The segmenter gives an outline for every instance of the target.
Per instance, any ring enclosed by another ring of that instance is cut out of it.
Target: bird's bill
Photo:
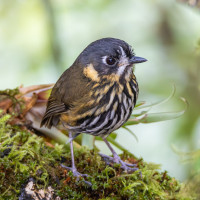
[[[147,61],[147,59],[140,57],[133,56],[130,60],[129,58],[129,63],[131,64],[142,63]]]

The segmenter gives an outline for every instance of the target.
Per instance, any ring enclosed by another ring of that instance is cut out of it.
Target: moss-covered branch
[[[49,138],[43,136],[39,129],[35,130],[25,116],[25,112],[28,112],[35,101],[35,96],[31,99],[23,96],[17,93],[11,94],[7,93],[5,98],[5,90],[0,99],[0,106],[2,110],[0,113],[0,199],[18,199],[22,200],[29,199],[93,199],[148,199],[194,199],[197,197],[195,193],[189,195],[190,187],[186,187],[174,178],[170,177],[167,172],[160,172],[159,165],[152,163],[147,163],[127,153],[121,155],[122,159],[130,163],[136,164],[139,170],[131,174],[127,174],[123,172],[118,164],[107,166],[95,150],[90,150],[85,147],[80,147],[75,149],[75,159],[79,173],[87,173],[90,177],[84,178],[76,179],[71,172],[61,167],[62,163],[67,166],[71,166],[71,157],[69,147],[52,142]],[[21,103],[19,104],[20,108],[14,109],[15,96]],[[41,93],[38,93],[37,99],[41,99]],[[17,109],[23,111],[17,113]],[[21,94],[25,93],[21,89]],[[92,184],[87,184],[89,182]]]
[[[180,189],[181,185],[178,181],[168,175],[167,172],[159,172],[159,165],[148,163],[126,155],[122,155],[123,159],[131,163],[137,163],[139,170],[131,174],[124,174],[118,165],[112,166],[106,166],[99,155],[94,151],[83,147],[75,150],[75,157],[77,165],[79,171],[91,175],[86,180],[91,182],[93,186],[88,186],[83,180],[77,181],[70,172],[67,171],[60,166],[61,163],[70,166],[71,160],[69,150],[66,146],[56,144],[51,146],[40,137],[29,131],[18,126],[9,124],[10,115],[5,114],[1,116],[0,121],[0,170],[0,190],[1,198],[6,199],[18,199],[16,198],[26,199],[27,184],[34,184],[35,193],[42,191],[48,193],[50,189],[53,195],[51,199],[58,197],[62,199],[103,199],[107,198],[122,199],[181,199]],[[187,199],[193,199],[188,197]]]

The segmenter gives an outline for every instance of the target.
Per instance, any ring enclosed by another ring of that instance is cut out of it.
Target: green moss
[[[90,176],[84,179],[92,183],[91,187],[84,182],[82,178],[78,181],[73,176],[71,172],[68,172],[60,166],[61,162],[67,166],[71,166],[71,160],[69,148],[56,144],[53,148],[48,146],[42,138],[37,136],[33,133],[23,128],[23,129],[17,126],[12,126],[8,123],[10,116],[6,114],[0,117],[0,193],[2,199],[17,199],[20,195],[22,189],[31,177],[35,180],[37,188],[46,188],[50,186],[54,189],[55,195],[67,199],[191,199],[193,198],[186,197],[182,198],[179,192],[181,185],[178,181],[168,175],[167,172],[159,172],[159,166],[152,163],[147,163],[142,160],[138,160],[128,155],[122,155],[123,159],[133,163],[137,163],[139,170],[131,174],[126,174],[120,169],[119,165],[110,166],[106,166],[96,151],[88,149],[84,147],[75,150],[75,157],[78,170],[82,173],[88,173]]]

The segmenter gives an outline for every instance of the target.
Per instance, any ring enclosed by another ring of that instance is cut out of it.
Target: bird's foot
[[[113,157],[111,157],[101,153],[98,154],[103,158],[103,159],[107,165],[110,165],[112,163],[117,163],[121,165],[120,167],[125,171],[128,173],[131,173],[137,170],[139,169],[135,167],[138,165],[134,164],[127,163],[123,161],[122,161],[120,157],[117,154]]]
[[[68,167],[62,164],[61,163],[61,167],[62,167],[66,169],[71,171],[75,177],[79,178],[80,177],[88,177],[88,174],[82,174],[79,172],[78,172],[76,168]]]
[[[77,177],[77,179],[75,180],[79,181],[80,179],[80,177],[87,177],[90,175],[86,174],[81,174],[80,171],[79,173],[75,167],[68,167],[62,164],[61,163],[61,167],[65,168],[65,169],[69,170],[73,173],[74,177]],[[83,182],[87,184],[88,186],[92,186],[92,184],[88,181],[83,180]]]

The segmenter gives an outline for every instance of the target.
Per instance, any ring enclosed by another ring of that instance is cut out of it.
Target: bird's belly
[[[127,121],[131,114],[134,107],[134,102],[133,104],[134,99],[130,97],[128,97],[124,94],[122,94],[122,97],[120,102],[119,98],[114,98],[110,105],[110,107],[105,111],[101,113],[101,112],[97,115],[95,115],[95,113],[89,117],[87,116],[84,120],[80,121],[83,123],[72,126],[69,129],[74,132],[78,133],[85,133],[90,134],[96,136],[103,136],[108,135],[115,130],[119,128]],[[108,105],[105,101],[105,105],[102,106],[104,106]],[[96,113],[98,110],[97,108]]]

